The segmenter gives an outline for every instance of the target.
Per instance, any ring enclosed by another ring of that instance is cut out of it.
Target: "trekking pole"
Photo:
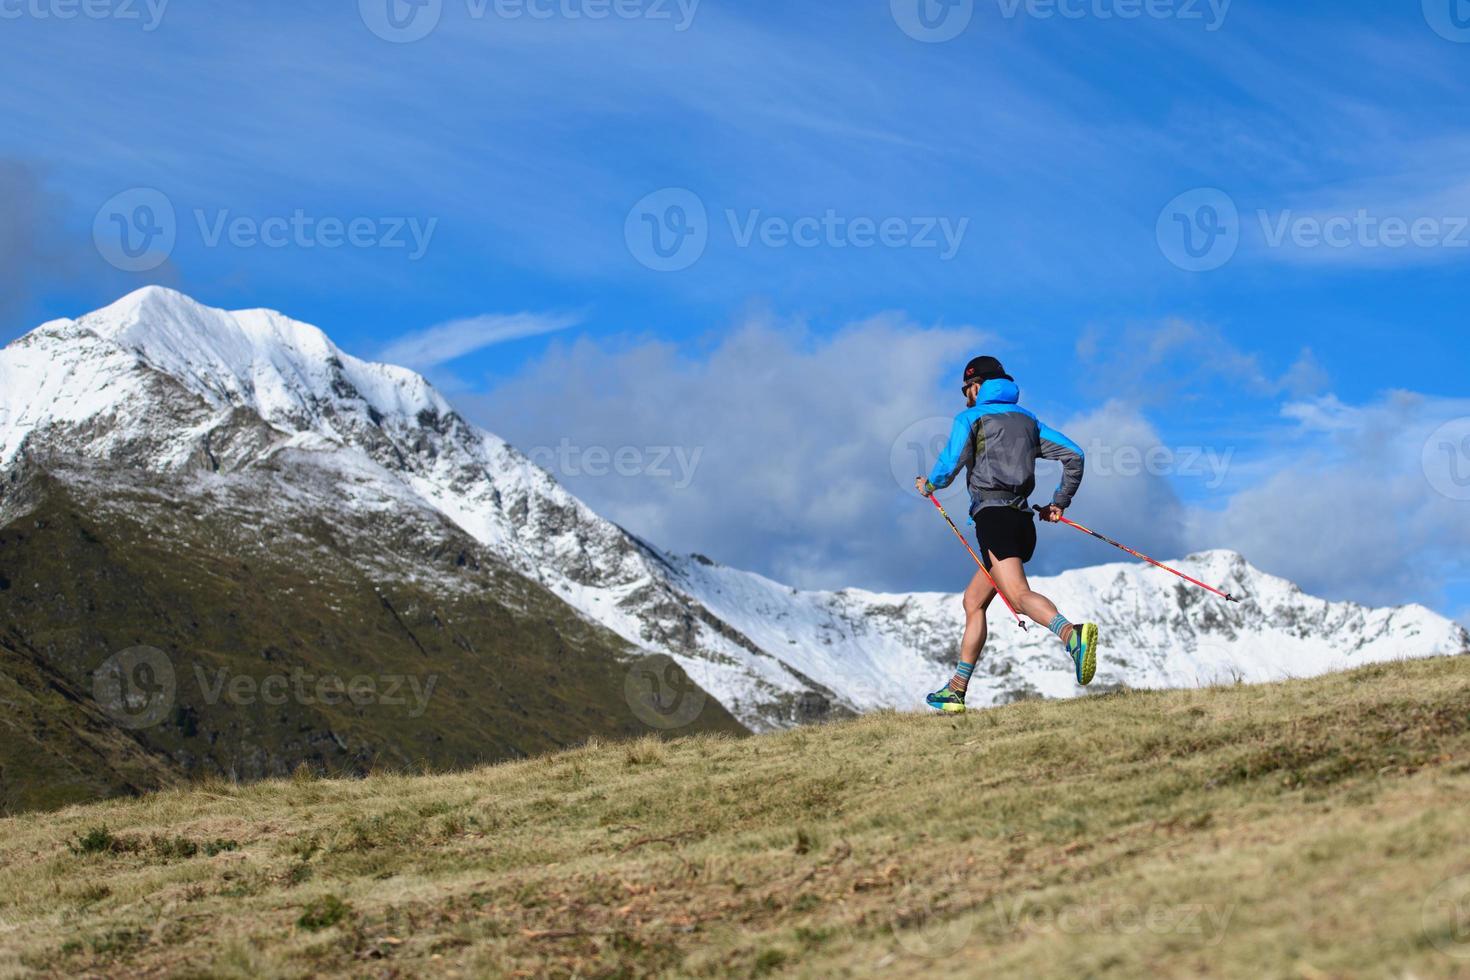
[[[1239,603],[1239,599],[1214,587],[1206,584],[1093,530],[1062,516],[1058,522],[1065,524],[1105,542],[1135,557],[1154,565],[1206,590],[1222,597],[1228,601]],[[1048,508],[1038,505],[1033,505],[1035,510],[1044,514]]]
[[[1000,589],[980,558],[970,546],[962,533],[949,516],[936,496],[930,493],[928,496],[956,536],[961,542],[979,567],[995,591],[999,595],[1018,623],[1023,632],[1028,631],[1028,627],[1010,601]]]

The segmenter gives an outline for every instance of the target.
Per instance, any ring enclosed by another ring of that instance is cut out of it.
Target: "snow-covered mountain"
[[[779,727],[836,713],[914,706],[943,679],[955,656],[962,614],[956,594],[881,595],[862,591],[801,592],[754,574],[663,551],[601,518],[505,441],[468,423],[421,377],[406,369],[364,362],[340,351],[319,329],[267,310],[219,311],[164,288],[149,287],[80,319],[51,321],[0,351],[0,472],[53,456],[101,460],[145,474],[193,475],[194,506],[211,507],[214,484],[228,484],[236,498],[260,475],[259,494],[272,493],[262,475],[286,466],[318,473],[321,494],[277,503],[322,514],[390,509],[451,521],[492,553],[639,649],[669,654],[752,729]],[[1239,605],[1224,603],[1150,567],[1120,562],[1036,581],[1065,610],[1100,622],[1105,646],[1095,687],[1194,685],[1234,679],[1256,681],[1314,674],[1373,661],[1461,652],[1470,647],[1465,629],[1419,605],[1380,610],[1314,598],[1227,551],[1183,558],[1182,569],[1245,598]],[[1080,693],[1055,639],[1038,627],[1026,634],[997,614],[989,648],[971,688],[971,704]],[[396,575],[421,576],[421,569],[395,569]]]

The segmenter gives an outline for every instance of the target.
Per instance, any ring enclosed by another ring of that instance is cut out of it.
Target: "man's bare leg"
[[[1069,654],[1073,657],[1079,683],[1084,685],[1091,682],[1095,669],[1098,630],[1095,624],[1081,624],[1081,635],[1076,635],[1079,629],[1060,615],[1054,603],[1047,597],[1031,590],[1026,577],[1023,564],[1019,558],[997,559],[991,553],[991,573],[997,586],[1020,612],[1055,633],[1062,641]]]
[[[991,573],[996,583],[1016,609],[1039,624],[1048,627],[1058,615],[1058,610],[1049,598],[1030,589],[1023,565],[1019,558],[1009,558],[997,561],[991,553]],[[1067,636],[1062,636],[1064,643]]]
[[[972,672],[982,653],[988,635],[987,610],[997,593],[982,571],[977,571],[962,597],[966,620],[960,646],[960,661],[950,682],[943,688],[928,697],[929,707],[948,712],[963,712],[964,698]]]
[[[972,668],[978,663],[988,636],[987,610],[997,593],[986,576],[978,570],[963,595],[963,603],[966,615],[966,623],[961,641],[960,660]]]

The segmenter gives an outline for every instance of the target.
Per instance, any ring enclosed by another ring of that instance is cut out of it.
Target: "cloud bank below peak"
[[[520,446],[598,511],[660,546],[698,552],[802,588],[956,589],[972,571],[968,559],[912,492],[912,476],[929,466],[958,403],[949,374],[975,352],[1011,350],[979,327],[919,327],[900,315],[889,313],[818,335],[799,323],[756,317],[691,350],[656,339],[586,339],[555,343],[520,373],[487,393],[457,398],[471,418]],[[1074,511],[1084,521],[1162,559],[1211,548],[1234,548],[1264,570],[1291,579],[1313,594],[1377,604],[1413,601],[1455,610],[1469,584],[1459,558],[1470,546],[1469,504],[1447,493],[1455,473],[1426,470],[1430,435],[1459,420],[1470,426],[1470,401],[1389,391],[1350,405],[1327,391],[1307,352],[1282,374],[1235,351],[1216,381],[1221,397],[1279,398],[1276,422],[1205,445],[1160,428],[1157,405],[1117,396],[1069,417],[1048,414],[1044,385],[1028,406],[1075,438],[1089,454],[1088,473]],[[1043,574],[1118,559],[1116,554],[1083,536],[1045,528],[1035,568]],[[1209,347],[1211,332],[1171,322],[1160,325],[1159,349],[1185,348],[1193,359]],[[1038,467],[1038,494],[1056,480],[1055,466]],[[1167,374],[1173,358],[1161,357],[1150,369]],[[963,513],[963,492],[950,491]]]

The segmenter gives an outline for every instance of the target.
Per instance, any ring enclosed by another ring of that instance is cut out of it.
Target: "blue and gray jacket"
[[[957,415],[947,444],[927,480],[938,490],[949,486],[961,468],[967,469],[972,515],[987,506],[1007,506],[1026,510],[1035,485],[1035,461],[1040,458],[1058,461],[1064,466],[1062,480],[1051,500],[1056,506],[1068,508],[1081,483],[1084,471],[1084,454],[1077,445],[1061,433],[1039,422],[1033,414],[1019,405],[1019,389],[1013,381],[992,378],[981,386],[975,406]]]

